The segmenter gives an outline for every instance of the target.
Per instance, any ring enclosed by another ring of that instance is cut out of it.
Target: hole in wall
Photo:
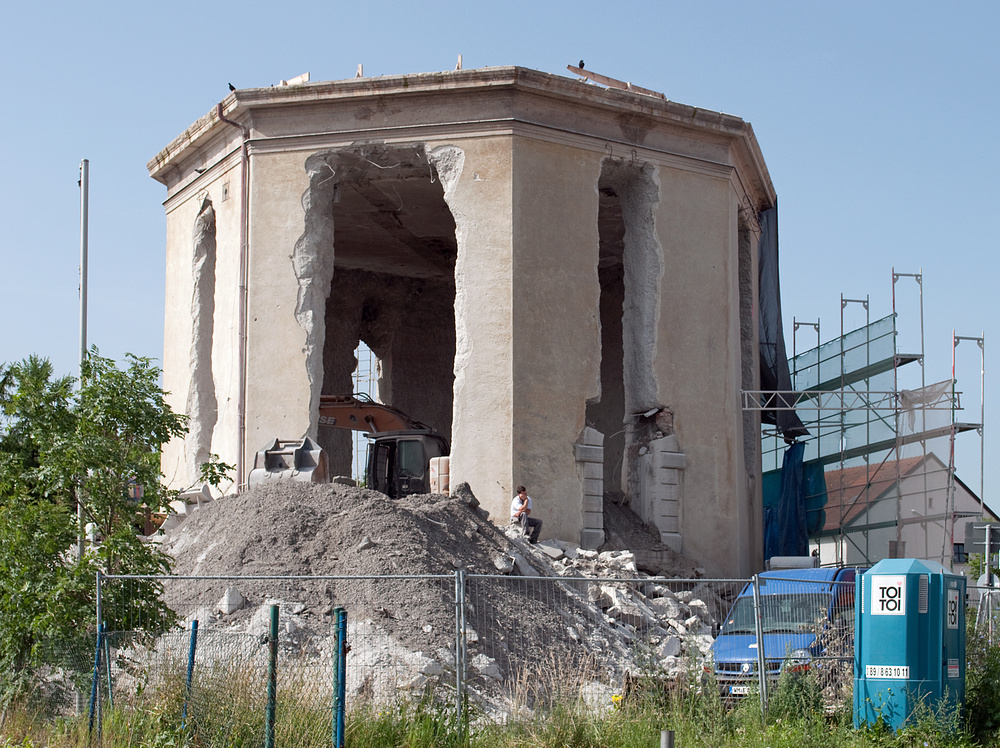
[[[326,155],[333,183],[324,207],[332,218],[333,273],[323,313],[325,324],[322,358],[322,394],[341,394],[353,391],[361,342],[379,362],[378,398],[451,439],[455,348],[455,264],[457,249],[454,218],[446,205],[441,180],[437,179],[422,146],[395,147],[382,144],[366,144]],[[317,439],[327,453],[332,474],[352,474],[357,450],[352,433],[321,425]]]
[[[598,184],[599,200],[598,209],[601,348],[601,398],[587,405],[587,423],[604,434],[604,491],[613,495],[623,494],[625,504],[639,492],[639,478],[630,448],[643,436],[632,415],[660,406],[653,365],[659,309],[660,284],[663,272],[663,254],[655,230],[654,209],[659,199],[659,188],[652,165],[608,158],[604,160]]]

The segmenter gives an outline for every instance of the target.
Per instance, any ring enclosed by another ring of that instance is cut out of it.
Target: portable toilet
[[[894,730],[900,729],[919,708],[957,710],[965,704],[965,631],[964,606],[966,583],[964,576],[952,573],[936,562],[912,559],[885,559],[856,579],[854,690],[854,723],[856,727],[882,721]]]

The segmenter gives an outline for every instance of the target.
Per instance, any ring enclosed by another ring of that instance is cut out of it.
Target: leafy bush
[[[986,631],[977,631],[973,621],[967,632],[966,706],[965,713],[966,728],[970,735],[984,745],[994,744],[1000,731],[1000,645],[994,643],[991,647]]]
[[[809,714],[822,714],[824,710],[823,694],[815,673],[811,670],[802,671],[787,668],[782,671],[775,689],[769,694],[768,705],[769,719],[786,719]]]
[[[75,679],[83,686],[95,638],[95,577],[97,572],[143,574],[169,573],[168,556],[136,536],[137,502],[129,495],[140,485],[146,505],[155,510],[167,505],[170,496],[160,482],[159,447],[185,432],[184,417],[172,412],[159,385],[159,371],[148,359],[129,357],[129,368],[123,372],[93,349],[82,368],[78,389],[71,377],[54,378],[51,363],[38,357],[0,368],[0,698],[5,706],[16,700],[54,699],[54,691]],[[159,585],[148,581],[140,592],[125,599],[110,585],[105,600],[109,627],[160,631],[173,624],[173,614],[159,601]],[[101,541],[79,555],[76,541],[82,533],[81,519],[91,524]]]

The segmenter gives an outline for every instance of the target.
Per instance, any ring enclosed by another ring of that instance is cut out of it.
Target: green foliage
[[[769,694],[768,705],[769,717],[773,719],[786,719],[805,714],[822,713],[824,708],[822,691],[814,672],[810,670],[802,671],[786,668],[780,674],[776,688]]]
[[[84,669],[95,638],[95,576],[98,571],[108,574],[153,574],[170,572],[169,558],[136,536],[138,502],[129,497],[132,486],[142,485],[144,502],[155,510],[167,504],[170,496],[160,482],[159,454],[162,444],[186,431],[184,417],[171,411],[158,384],[160,371],[147,359],[128,356],[129,368],[121,370],[94,349],[82,369],[79,389],[74,391],[72,377],[54,379],[50,362],[36,357],[0,369],[0,694],[5,702],[14,697],[40,696],[45,674],[56,666],[72,673]],[[109,629],[128,621],[128,627],[160,630],[172,623],[172,614],[158,601],[159,587],[147,582],[139,592],[119,601],[112,586],[106,591]],[[101,539],[79,559],[75,547],[82,529],[78,517],[92,524]]]
[[[218,455],[214,454],[210,454],[209,461],[201,464],[199,477],[202,482],[218,488],[225,482],[231,482],[231,478],[230,474],[236,470],[235,466],[221,461]]]
[[[984,745],[994,744],[1000,735],[1000,645],[994,643],[991,647],[986,631],[977,631],[973,620],[967,631],[966,703],[965,714],[967,732]]]

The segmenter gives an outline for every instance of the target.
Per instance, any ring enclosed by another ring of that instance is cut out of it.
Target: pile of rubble
[[[473,686],[491,698],[498,697],[531,666],[539,670],[556,661],[563,669],[582,671],[597,664],[605,680],[652,665],[669,676],[691,666],[709,650],[717,624],[730,605],[707,584],[696,579],[701,571],[645,534],[636,552],[614,547],[595,552],[557,539],[530,545],[513,526],[495,527],[467,488],[452,496],[411,496],[394,501],[379,493],[342,485],[274,482],[207,504],[165,535],[162,547],[174,557],[176,575],[231,578],[170,582],[163,591],[166,601],[186,619],[199,619],[200,631],[241,633],[260,638],[267,630],[269,605],[280,603],[283,646],[300,654],[321,656],[332,651],[331,622],[335,604],[348,609],[351,661],[364,666],[349,670],[348,687],[355,693],[379,697],[422,688],[435,679],[451,680],[455,665],[455,569],[482,576],[471,581],[466,604],[466,643]],[[632,528],[621,526],[626,510],[609,511],[621,527],[608,533],[612,543],[645,531],[636,518]],[[692,581],[669,582],[663,565],[672,565],[673,579]]]

